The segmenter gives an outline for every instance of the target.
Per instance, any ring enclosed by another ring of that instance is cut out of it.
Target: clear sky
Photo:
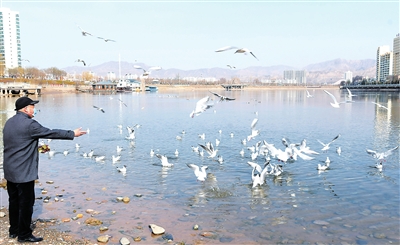
[[[74,62],[81,58],[92,67],[109,61],[122,61],[144,63],[150,66],[160,66],[167,69],[174,68],[186,70],[218,67],[227,68],[227,64],[234,65],[239,69],[254,66],[288,65],[300,69],[307,65],[340,58],[350,60],[375,59],[377,46],[389,45],[393,49],[393,39],[399,31],[399,0],[355,1],[311,1],[147,1],[66,1],[3,0],[1,6],[19,12],[20,20],[22,58],[31,62],[23,61],[23,66],[34,66],[41,69],[51,67],[63,68],[83,64]],[[250,49],[257,57],[259,61],[250,55],[235,54],[233,50],[218,53],[214,51],[225,46],[233,46]],[[93,35],[116,40],[116,42],[106,42],[95,37],[81,35],[78,25],[83,29]]]

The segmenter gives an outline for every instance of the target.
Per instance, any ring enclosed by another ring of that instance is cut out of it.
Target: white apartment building
[[[393,60],[392,75],[398,76],[399,74],[400,76],[400,34],[397,34],[395,38],[394,37],[393,46]]]
[[[6,69],[20,67],[21,65],[21,52],[20,33],[20,29],[19,12],[12,11],[8,8],[0,8],[0,65],[4,73]]]
[[[298,71],[292,70],[285,70],[284,73],[284,80],[288,83],[306,84],[306,71],[304,70],[296,70]]]
[[[387,45],[383,46],[378,47],[377,51],[376,64],[376,80],[381,82],[385,82],[387,78],[387,76],[392,75],[393,59],[393,52],[390,51],[390,47]]]
[[[353,77],[353,73],[350,71],[346,71],[348,72],[345,72],[344,78],[345,82],[350,82],[351,84]]]

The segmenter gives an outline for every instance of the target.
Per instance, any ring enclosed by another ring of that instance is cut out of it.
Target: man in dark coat
[[[33,236],[31,228],[34,200],[35,202],[34,183],[38,177],[38,165],[39,161],[38,142],[40,138],[73,140],[75,136],[76,138],[87,133],[80,128],[73,130],[50,129],[43,126],[36,121],[32,119],[36,111],[34,106],[40,101],[35,101],[27,97],[22,97],[16,100],[15,105],[16,115],[8,119],[3,129],[3,142],[4,148],[3,161],[4,176],[7,181],[7,190],[9,197],[9,218],[10,222],[9,237],[14,238],[18,237],[18,242],[38,242],[43,240],[43,238]]]

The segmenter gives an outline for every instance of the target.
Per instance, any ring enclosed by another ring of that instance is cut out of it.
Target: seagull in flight
[[[199,144],[199,146],[203,148],[209,155],[209,158],[213,158],[217,155],[218,149],[214,149],[214,148],[211,142],[209,144],[205,145]]]
[[[117,42],[114,40],[101,37],[97,37],[98,39],[102,39],[106,42],[112,41],[110,42]]]
[[[333,140],[326,144],[325,144],[319,140],[317,140],[318,142],[324,146],[321,150],[323,151],[327,151],[330,147],[331,142],[332,143],[340,137],[340,134],[337,135],[337,136],[333,138]]]
[[[230,98],[219,94],[214,92],[208,91],[211,93],[220,98],[219,102],[226,101],[236,100],[234,99],[236,98]]]
[[[150,75],[152,70],[156,70],[155,71],[163,69],[161,68],[163,67],[157,66],[151,67],[146,70],[140,66],[138,65],[134,65],[135,70],[136,69],[140,69],[144,71],[143,72],[142,76],[146,76]]]
[[[125,103],[120,99],[119,98],[120,103],[126,106],[127,107],[126,103]]]
[[[161,161],[162,166],[165,167],[172,167],[173,165],[173,164],[168,162],[168,159],[166,155],[156,154],[156,155]]]
[[[236,69],[236,67],[228,64],[227,66],[231,69]]]
[[[247,136],[247,141],[249,141],[258,135],[259,135],[259,130],[256,130],[255,127],[258,121],[258,118],[254,118],[256,119],[253,119],[251,126],[251,135]]]
[[[334,95],[329,92],[325,90],[323,91],[326,93],[332,98],[333,102],[332,104],[332,102],[330,103],[332,107],[336,108],[340,108],[340,104],[345,102],[337,102],[337,101]]]
[[[100,111],[104,113],[105,113],[104,109],[100,107],[94,106],[93,104],[93,108],[95,108]]]
[[[266,175],[269,174],[268,171],[268,166],[269,162],[268,161],[266,165],[263,170],[259,164],[252,162],[249,161],[248,163],[252,168],[252,188],[263,185],[265,182]],[[255,173],[256,170],[259,173]]]
[[[212,107],[213,106],[212,104],[208,104],[210,97],[208,96],[205,97],[199,100],[196,104],[195,110],[192,111],[190,115],[190,117],[198,116],[206,110]]]
[[[215,51],[216,52],[221,52],[233,49],[237,49],[236,50],[234,53],[234,54],[239,53],[243,53],[247,55],[249,53],[255,58],[258,60],[258,59],[253,53],[253,52],[246,48],[240,48],[233,46],[228,46],[221,48]]]
[[[310,91],[306,90],[307,96],[305,97],[310,98],[314,96],[308,92]]]
[[[380,108],[382,108],[388,110],[389,108],[380,104],[375,102],[370,102],[376,105]]]
[[[355,102],[351,99],[353,98],[351,97],[358,96],[353,94],[352,93],[350,90],[350,89],[346,88],[348,93],[347,98],[349,98],[345,101],[350,102]]]
[[[93,36],[93,35],[85,31],[78,25],[77,25],[80,30],[81,30],[81,34],[84,36]]]
[[[81,59],[78,59],[74,62],[82,62],[84,66],[86,66],[86,62],[85,61]]]
[[[198,181],[205,181],[205,180],[207,177],[206,169],[209,167],[205,166],[200,167],[194,164],[187,164],[187,166],[193,170],[195,175],[196,176]]]
[[[381,162],[385,160],[385,158],[386,158],[393,153],[393,151],[397,150],[400,147],[398,146],[395,147],[384,152],[376,152],[378,151],[368,149],[366,150],[368,154],[372,156],[374,158],[378,160],[378,162]]]

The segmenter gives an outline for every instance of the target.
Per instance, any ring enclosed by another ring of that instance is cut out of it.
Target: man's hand
[[[74,136],[77,137],[81,136],[87,133],[85,132],[87,131],[83,131],[81,130],[82,128],[81,127],[74,130]]]

